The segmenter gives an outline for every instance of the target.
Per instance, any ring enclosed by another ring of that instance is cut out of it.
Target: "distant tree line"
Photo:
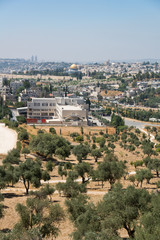
[[[120,108],[119,111],[119,113],[123,116],[121,117],[126,117],[139,120],[144,121],[149,121],[150,118],[153,118],[160,119],[160,111],[156,111],[150,110],[149,111],[137,109],[133,109],[129,108],[125,109]]]

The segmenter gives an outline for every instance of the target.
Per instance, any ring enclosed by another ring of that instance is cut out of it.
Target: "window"
[[[42,106],[48,106],[48,103],[42,103]]]
[[[40,106],[40,103],[34,103],[34,106]]]
[[[48,113],[42,113],[41,116],[48,116]]]

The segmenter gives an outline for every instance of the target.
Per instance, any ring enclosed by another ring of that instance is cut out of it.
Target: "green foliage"
[[[104,201],[101,202],[98,206],[98,208],[100,212],[106,221],[105,226],[111,221],[110,225],[111,224],[116,225],[118,229],[123,228],[125,228],[128,233],[129,237],[134,238],[135,230],[135,222],[138,221],[141,215],[144,211],[148,209],[148,204],[150,203],[151,197],[147,191],[143,189],[136,189],[132,186],[127,187],[126,191],[122,189],[122,186],[118,185],[117,185],[109,192],[104,197]]]
[[[125,166],[124,162],[118,160],[116,156],[112,154],[108,154],[104,159],[104,161],[99,164],[97,170],[96,169],[93,173],[93,179],[96,180],[101,181],[102,183],[102,189],[103,187],[103,183],[107,181],[109,181],[111,188],[115,182],[121,178],[124,174]]]
[[[21,142],[19,141],[17,141],[16,146],[17,150],[20,151],[21,151],[22,145],[21,147]]]
[[[26,118],[23,116],[17,116],[17,119],[18,123],[22,124],[25,123],[26,123]]]
[[[71,198],[72,196],[72,198],[76,197],[81,193],[85,193],[86,191],[86,184],[79,184],[79,183],[74,181],[74,179],[71,176],[67,177],[67,178],[65,183],[63,183],[59,182],[56,186],[56,188],[58,191],[60,195],[62,191],[65,197],[66,196],[67,198]],[[77,178],[77,173],[76,176]]]
[[[3,159],[3,164],[19,164],[20,160],[20,151],[17,149],[12,149],[12,150],[8,152],[8,154],[4,160]]]
[[[44,132],[44,130],[40,129],[39,129],[37,133],[38,134],[43,134]]]
[[[25,130],[21,130],[23,131],[20,131],[18,135],[18,139],[21,141],[28,140],[29,139],[29,135],[27,131]]]
[[[154,154],[154,149],[153,151],[154,144],[152,142],[145,140],[147,141],[143,141],[142,144],[143,153],[148,155],[149,157]]]
[[[82,126],[81,128],[81,134],[83,135],[84,134],[84,130]]]
[[[4,205],[0,203],[0,220],[4,215],[3,216],[4,213]],[[0,201],[1,203],[4,199],[1,193],[0,194]]]
[[[83,160],[81,159],[86,159],[88,154],[89,154],[90,150],[88,145],[85,145],[81,144],[76,146],[73,148],[73,154],[78,158],[76,159],[80,162]]]
[[[143,158],[145,159],[143,160],[147,168],[148,167],[150,169],[155,171],[157,176],[158,177],[159,177],[160,165],[160,160],[156,158],[152,159],[149,157],[145,157],[147,158]]]
[[[33,195],[34,197],[39,199],[39,200],[43,199],[47,199],[48,195],[49,197],[50,202],[52,199],[51,197],[52,195],[55,191],[54,187],[52,187],[48,184],[47,184],[38,191],[32,191],[31,190],[30,195]]]
[[[133,163],[133,164],[135,168],[140,167],[144,166],[143,165],[143,161],[138,160]]]
[[[152,198],[150,210],[143,214],[140,220],[140,224],[137,227],[135,236],[135,240],[159,240],[160,238],[160,196],[159,194],[157,195],[154,194]]]
[[[7,164],[5,167],[5,175],[4,180],[6,184],[10,184],[11,183],[12,188],[16,182],[17,183],[19,180],[19,174],[18,167],[15,167],[10,164]]]
[[[92,149],[91,154],[94,158],[96,163],[98,161],[98,157],[99,159],[102,155],[101,151],[99,150],[101,149],[99,149],[95,148],[97,149]]]
[[[158,111],[149,110],[149,111],[137,109],[127,108],[128,109],[119,108],[119,113],[123,116],[121,117],[126,117],[139,120],[144,121],[149,121],[150,118],[153,118],[160,119],[160,112]]]
[[[124,126],[124,121],[120,116],[113,114],[112,113],[111,122],[112,126],[114,126],[116,128],[120,126]]]
[[[139,169],[136,173],[136,179],[138,182],[138,184],[141,183],[141,188],[143,183],[143,182],[146,178],[148,184],[150,180],[152,177],[153,177],[150,170],[148,169],[141,169],[140,171]]]
[[[48,172],[52,172],[54,167],[54,165],[51,160],[46,163],[46,168]]]
[[[22,179],[26,190],[26,194],[28,194],[31,183],[36,188],[40,187],[41,183],[40,181],[43,179],[45,181],[50,179],[50,176],[47,174],[46,176],[46,172],[43,170],[42,169],[41,162],[37,160],[35,161],[34,161],[30,159],[26,159],[26,161],[22,163],[19,164],[19,169],[18,167],[19,174]]]
[[[55,128],[49,128],[49,132],[53,134],[56,134],[56,132]]]
[[[59,165],[58,168],[58,173],[62,178],[62,180],[64,175],[66,177],[67,176],[67,172],[65,168],[63,167],[65,166]]]
[[[74,132],[70,134],[70,138],[71,137],[74,139],[79,136],[80,136],[80,134],[76,132]]]
[[[4,119],[2,118],[10,116],[11,117],[12,116],[11,111],[8,107],[7,104],[4,103],[2,97],[0,97],[0,119]]]
[[[28,148],[24,147],[22,150],[22,155],[23,153],[26,159],[26,155],[30,153],[30,150]]]
[[[97,143],[99,143],[100,148],[103,148],[105,144],[106,140],[104,137],[97,137],[96,140]]]
[[[65,159],[67,157],[70,155],[70,143],[65,139],[55,134],[43,133],[45,134],[39,134],[33,138],[30,142],[30,148],[34,151],[35,151],[41,155],[42,155],[47,158],[48,156],[52,157],[52,154],[56,154],[56,155],[61,157]]]
[[[89,181],[92,171],[92,168],[90,164],[86,162],[81,162],[83,163],[77,163],[79,164],[75,165],[74,170],[78,173],[76,174],[82,178],[82,182],[83,184]],[[87,180],[85,179],[86,177],[86,175],[88,179]]]
[[[5,180],[6,174],[4,166],[0,166],[0,190],[4,188],[5,188],[6,184]]]
[[[19,233],[24,234],[31,230],[37,230],[39,234],[40,239],[44,239],[46,236],[47,238],[52,236],[57,237],[59,232],[59,230],[57,226],[57,222],[58,223],[64,219],[64,213],[60,205],[56,204],[54,205],[50,203],[47,199],[39,199],[36,197],[34,198],[28,198],[26,201],[26,205],[21,204],[17,204],[16,209],[19,215],[20,219],[18,223],[14,226],[14,231],[21,232]]]
[[[81,135],[78,136],[74,139],[78,142],[83,142],[84,141],[84,137]]]
[[[75,240],[83,239],[84,240],[91,240],[89,239],[98,240],[120,240],[119,231],[120,229],[125,228],[130,238],[133,239],[135,234],[136,226],[142,214],[149,209],[149,205],[151,200],[151,196],[146,190],[136,189],[134,187],[130,186],[123,190],[121,185],[117,183],[114,188],[105,195],[103,200],[96,205],[88,201],[87,197],[80,194],[76,197],[67,200],[66,203],[70,217],[74,224],[75,230],[72,235],[72,238]]]

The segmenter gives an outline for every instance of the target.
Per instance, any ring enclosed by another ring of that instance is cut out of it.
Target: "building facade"
[[[60,124],[69,125],[87,125],[88,107],[85,102],[83,98],[74,98],[62,97],[58,97],[56,98],[32,98],[32,102],[27,102],[27,123],[44,123],[54,125]]]

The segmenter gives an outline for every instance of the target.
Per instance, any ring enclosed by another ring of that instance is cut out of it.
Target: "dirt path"
[[[139,128],[140,131],[144,133],[148,136],[150,137],[150,141],[155,143],[155,136],[153,134],[149,133],[145,130],[141,128]]]

